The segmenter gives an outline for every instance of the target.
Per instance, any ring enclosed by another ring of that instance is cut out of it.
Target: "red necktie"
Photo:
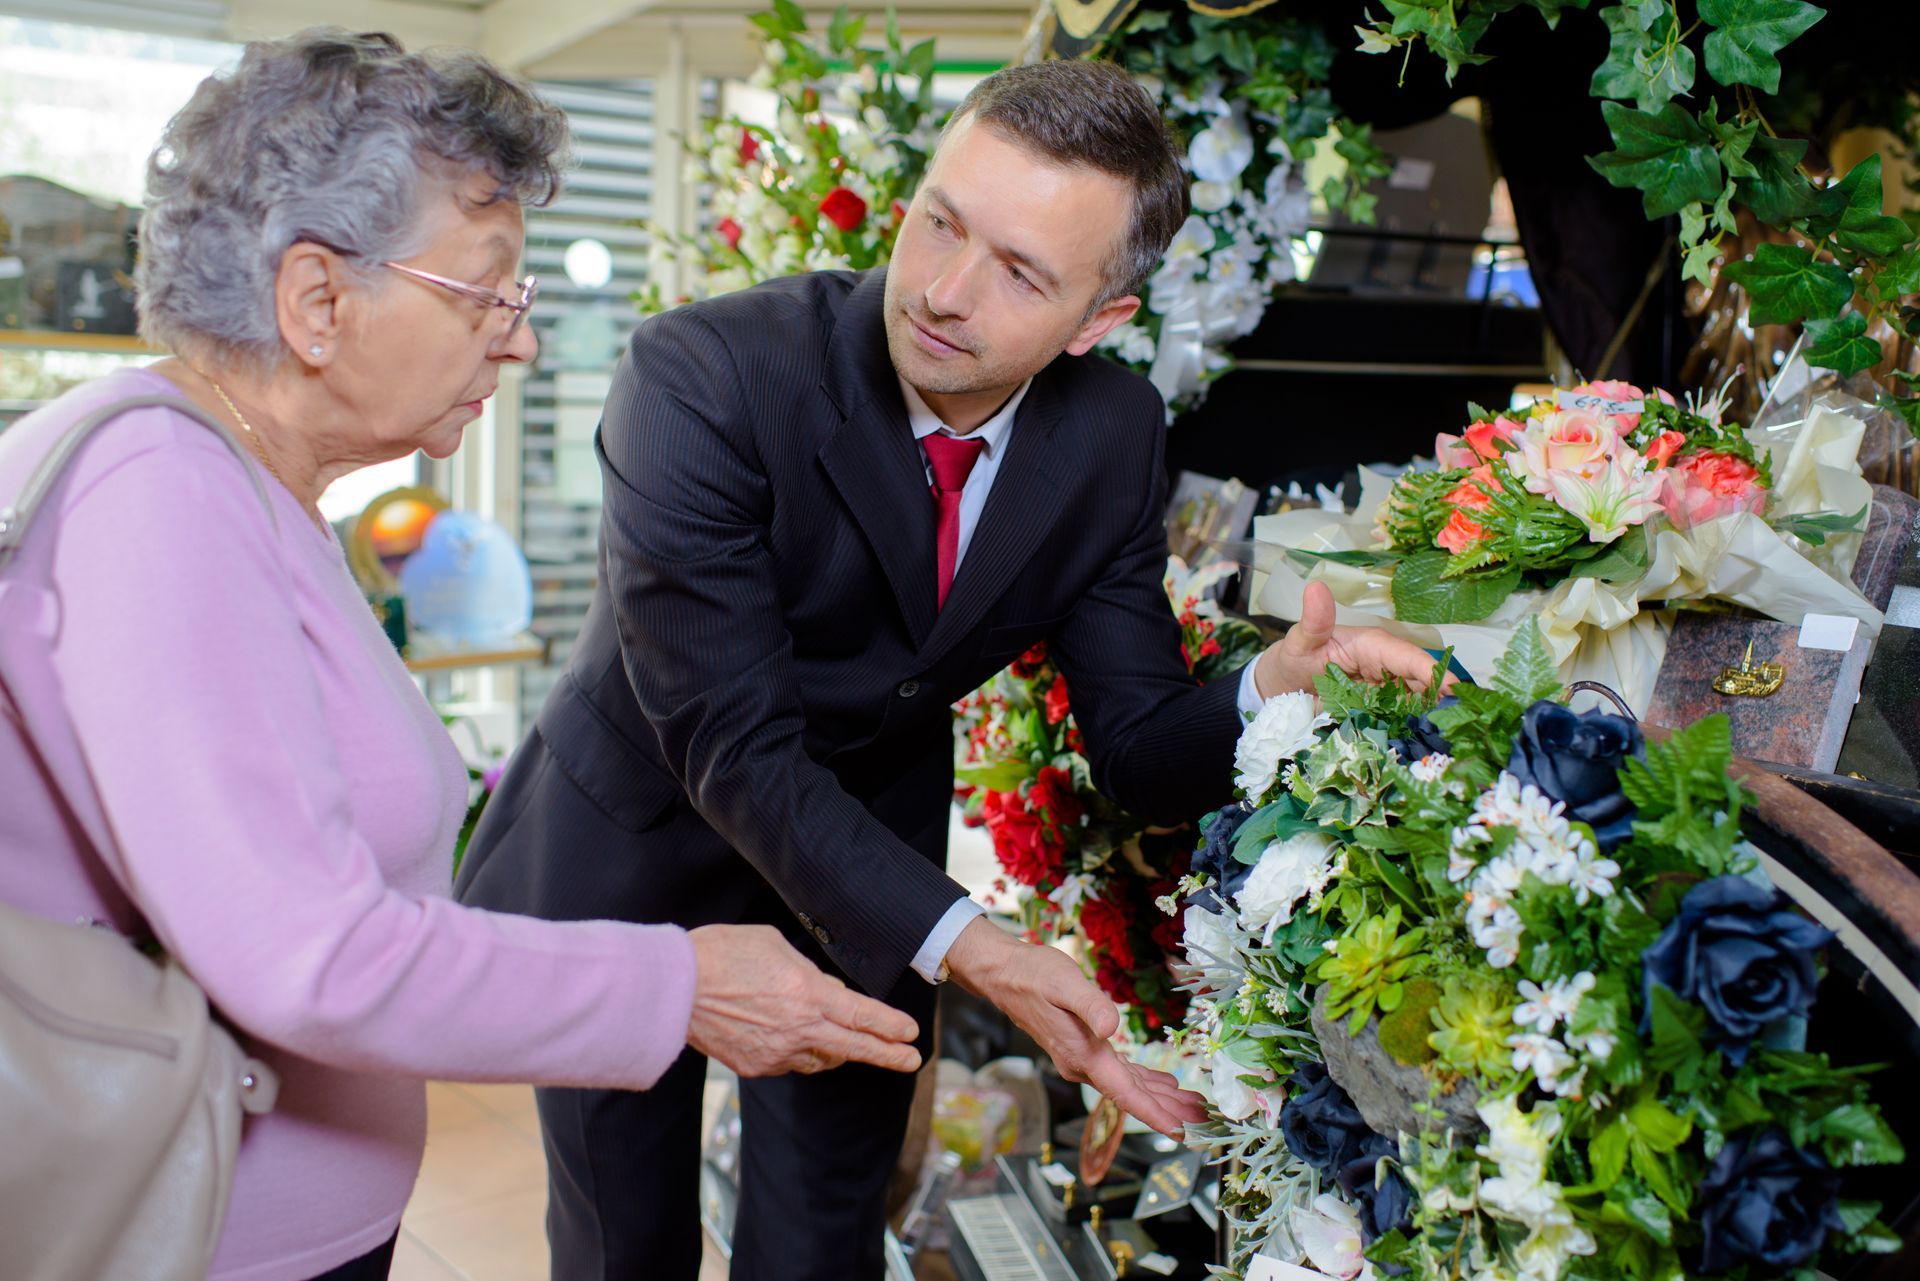
[[[954,577],[958,556],[962,489],[986,442],[977,438],[961,439],[937,432],[921,440],[934,476],[932,492],[937,508],[936,559],[938,582],[938,604],[943,607]]]

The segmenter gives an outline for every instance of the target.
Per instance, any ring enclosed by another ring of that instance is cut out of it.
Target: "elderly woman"
[[[248,1124],[213,1277],[242,1281],[382,1276],[425,1143],[425,1077],[646,1089],[688,1043],[747,1074],[816,1069],[853,1058],[904,1071],[917,1066],[912,1020],[823,976],[770,929],[544,922],[463,909],[449,902],[451,852],[467,795],[462,762],[361,599],[315,502],[330,481],[356,468],[416,451],[451,455],[508,363],[532,360],[534,280],[516,280],[525,206],[553,198],[568,131],[560,113],[471,53],[406,54],[391,38],[322,30],[249,46],[235,73],[206,81],[169,128],[152,161],[139,276],[142,332],[173,357],[81,387],[20,422],[0,442],[0,509],[71,423],[107,401],[163,392],[208,410],[258,461],[271,510],[242,460],[202,424],[165,408],[131,411],[95,436],[54,494],[16,564],[52,583],[61,617],[48,642],[85,767],[65,776],[30,741],[0,694],[0,898],[44,917],[152,931],[282,1080],[277,1110]]]

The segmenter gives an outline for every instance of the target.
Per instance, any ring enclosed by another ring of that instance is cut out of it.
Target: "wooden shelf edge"
[[[162,351],[147,345],[135,335],[89,333],[82,331],[0,329],[0,348],[80,351],[135,355],[163,355]]]

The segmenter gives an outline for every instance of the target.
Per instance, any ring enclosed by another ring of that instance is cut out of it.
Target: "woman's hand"
[[[745,1077],[818,1072],[855,1060],[902,1072],[917,1071],[922,1059],[912,1043],[919,1031],[913,1018],[881,1002],[850,991],[842,981],[822,973],[770,926],[712,925],[689,931],[696,955],[696,979],[688,1044]]]

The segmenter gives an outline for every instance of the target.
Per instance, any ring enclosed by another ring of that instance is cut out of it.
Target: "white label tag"
[[[1575,409],[1612,415],[1621,414],[1641,414],[1644,408],[1644,401],[1614,401],[1594,393],[1577,393],[1567,390],[1561,390],[1556,393],[1555,403],[1562,409]]]
[[[1859,628],[1859,620],[1853,617],[1810,613],[1804,616],[1798,640],[1799,648],[1845,652],[1851,650]]]
[[[1061,1163],[1057,1161],[1040,1168],[1040,1174],[1048,1183],[1056,1187],[1063,1187],[1077,1183],[1077,1176]]]
[[[1391,189],[1426,191],[1430,188],[1437,169],[1436,162],[1418,157],[1404,156],[1397,159],[1389,178],[1389,185]]]
[[[1139,1269],[1161,1275],[1172,1275],[1176,1270],[1178,1265],[1176,1260],[1168,1256],[1156,1252],[1150,1253],[1135,1260],[1135,1266]]]
[[[0,280],[20,278],[25,275],[25,265],[23,260],[17,257],[0,257]]]
[[[1244,1281],[1337,1281],[1327,1274],[1312,1269],[1266,1257],[1256,1257],[1250,1260]]]

